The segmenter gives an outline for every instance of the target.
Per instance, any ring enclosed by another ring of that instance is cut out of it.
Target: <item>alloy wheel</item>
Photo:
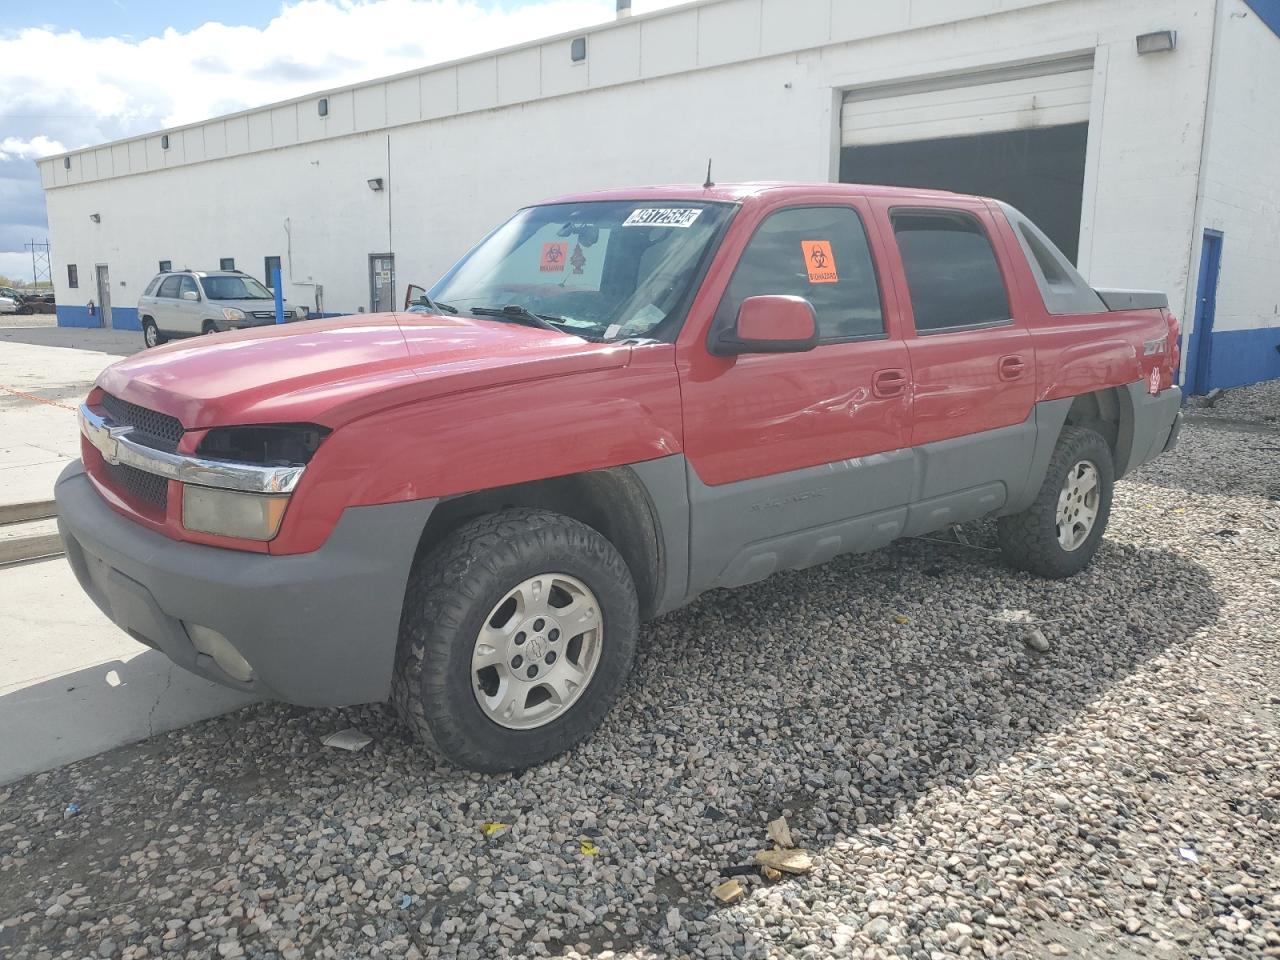
[[[476,699],[484,713],[497,724],[510,729],[532,729],[550,723],[566,712],[585,691],[600,661],[603,638],[603,618],[596,596],[582,581],[568,575],[548,573],[529,578],[509,591],[491,610],[474,644],[472,659],[472,684]]]
[[[1075,551],[1088,539],[1097,518],[1100,501],[1100,488],[1098,470],[1091,461],[1082,460],[1074,464],[1068,472],[1059,495],[1056,516],[1057,535],[1060,546],[1067,551]]]

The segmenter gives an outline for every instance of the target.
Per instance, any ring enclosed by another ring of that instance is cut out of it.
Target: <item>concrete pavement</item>
[[[100,372],[126,351],[125,338],[136,347],[141,345],[136,335],[115,331],[88,331],[38,328],[0,328],[0,505],[51,499],[53,482],[65,465],[80,454],[75,410]],[[49,342],[33,344],[32,339]]]
[[[133,640],[102,615],[79,587],[64,557],[0,568],[0,784],[233,709],[251,700],[173,667],[168,659]],[[142,346],[138,333],[24,327],[0,329],[0,505],[50,499],[57,474],[80,453],[75,408],[104,367]]]
[[[0,570],[0,732],[0,784],[235,709],[253,700],[248,696],[213,684],[172,665],[167,658],[137,642],[109,622],[81,590],[64,557]]]

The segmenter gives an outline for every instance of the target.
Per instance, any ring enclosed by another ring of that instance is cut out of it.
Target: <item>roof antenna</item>
[[[716,186],[711,177],[711,172],[712,160],[709,158],[708,162],[706,179],[703,185],[703,189],[709,189]]]

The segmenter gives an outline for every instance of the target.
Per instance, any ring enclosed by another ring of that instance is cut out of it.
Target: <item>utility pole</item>
[[[43,242],[33,239],[24,245],[31,250],[32,260],[32,278],[33,287],[38,289],[42,279],[52,285],[50,246],[47,237]]]

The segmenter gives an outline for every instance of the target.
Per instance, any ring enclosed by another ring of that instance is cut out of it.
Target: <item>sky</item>
[[[31,280],[31,256],[24,243],[48,236],[45,206],[35,161],[41,157],[206,118],[613,20],[615,0],[191,0],[53,0],[22,4],[0,1],[0,275]],[[635,14],[675,4],[679,0],[632,0]]]

